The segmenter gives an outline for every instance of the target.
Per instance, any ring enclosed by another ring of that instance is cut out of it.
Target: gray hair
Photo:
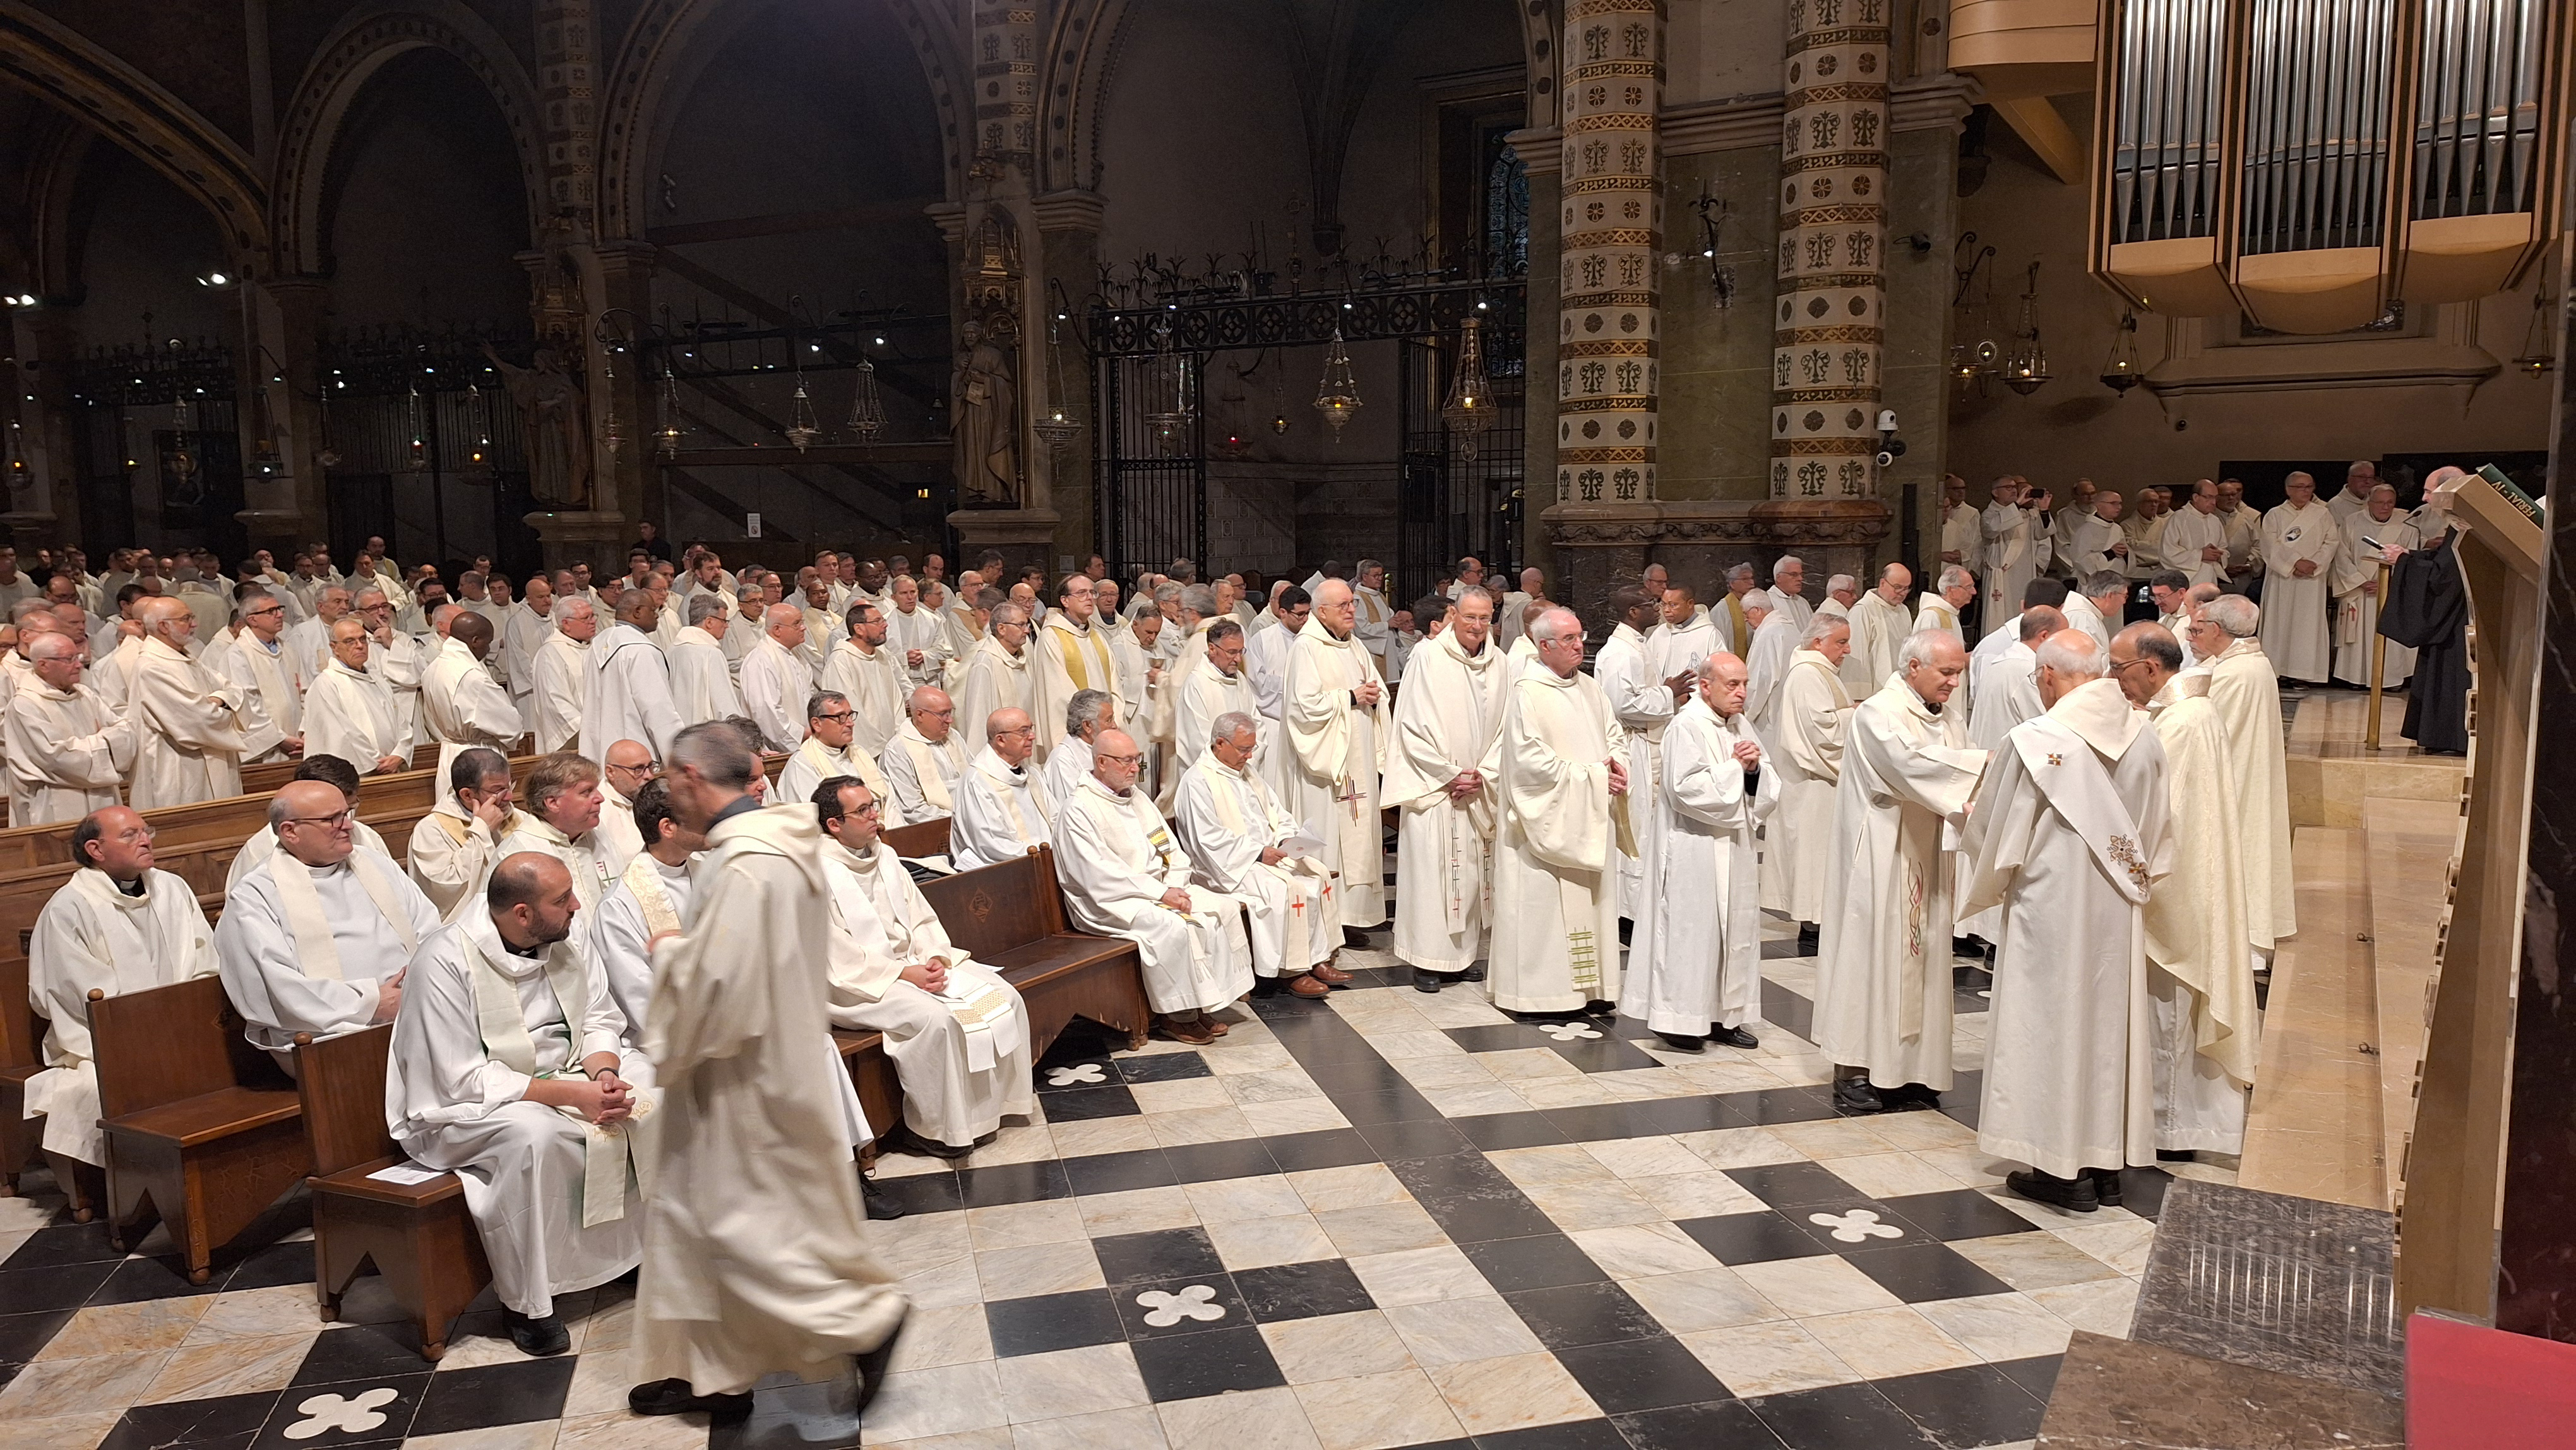
[[[56,632],[43,632],[27,645],[27,654],[31,662],[78,655],[82,647],[81,642],[67,634]]]
[[[821,717],[835,704],[848,704],[848,699],[842,692],[822,690],[810,696],[805,709],[806,717],[810,720]]]
[[[991,609],[988,620],[988,633],[992,633],[998,626],[1006,622],[1028,623],[1028,611],[1018,604],[1005,601]]]
[[[2036,651],[2038,666],[2081,680],[2099,679],[2106,673],[2107,664],[2100,646],[2089,634],[2078,631],[2062,631],[2043,642]]]
[[[2224,594],[2200,606],[2203,617],[2236,639],[2252,637],[2259,632],[2260,608],[2255,602],[2241,595]]]
[[[1724,576],[1728,580],[1733,580],[1739,577],[1754,577],[1756,572],[1753,564],[1749,562],[1741,562],[1727,569]]]
[[[1772,575],[1774,582],[1778,582],[1784,570],[1794,566],[1803,568],[1803,562],[1800,557],[1793,554],[1782,556],[1773,566]]]
[[[1847,618],[1828,614],[1817,614],[1812,618],[1801,636],[1799,643],[1801,648],[1807,648],[1823,641],[1838,631],[1848,633],[1850,627]]]
[[[679,733],[668,755],[670,770],[694,769],[713,786],[747,789],[757,765],[752,746],[730,720],[714,720],[691,725]]]
[[[712,591],[701,591],[690,597],[686,611],[687,625],[696,626],[727,613],[727,604],[720,595]]]
[[[46,614],[50,618],[54,602],[40,596],[32,596],[10,605],[9,620],[12,625],[21,625],[29,618],[38,613]]]
[[[1855,576],[1848,574],[1837,574],[1830,577],[1827,582],[1827,594],[1844,590],[1857,591],[1860,587]]]
[[[1939,574],[1935,588],[1945,592],[1951,588],[1973,587],[1975,582],[1973,575],[1965,567],[1953,564],[1943,567]]]
[[[1954,649],[1958,648],[1957,642],[1948,632],[1936,629],[1916,632],[1909,635],[1899,647],[1896,662],[1897,671],[1901,673],[1931,661],[1940,647],[1946,645]]]
[[[1219,716],[1212,722],[1210,741],[1211,745],[1230,742],[1236,735],[1248,731],[1258,735],[1257,727],[1252,716],[1242,711],[1229,711]]]
[[[1157,604],[1168,601],[1177,601],[1183,598],[1185,586],[1175,582],[1164,582],[1155,586],[1152,597]]]
[[[566,595],[558,599],[551,610],[550,618],[558,626],[570,620],[576,612],[595,614],[595,609],[589,597],[577,593]]]
[[[2107,593],[2126,592],[2129,580],[2115,571],[2101,570],[2085,576],[2081,585],[2082,591],[2088,599],[2095,599]]]
[[[1065,725],[1067,734],[1080,737],[1086,725],[1102,726],[1115,724],[1115,697],[1104,691],[1085,689],[1074,692],[1066,707]]]
[[[2065,629],[2067,622],[2062,612],[2052,607],[2034,606],[2020,615],[2017,633],[2018,641],[2026,645]]]
[[[1463,588],[1452,604],[1463,604],[1469,597],[1482,597],[1498,615],[1500,600],[1495,592],[1481,585],[1474,585]]]
[[[1562,639],[1570,630],[1579,640],[1584,632],[1579,618],[1572,610],[1560,607],[1548,607],[1532,622],[1528,630],[1535,644],[1553,643]]]
[[[1206,585],[1193,584],[1183,587],[1179,593],[1182,608],[1203,618],[1217,613],[1217,605],[1214,590]]]

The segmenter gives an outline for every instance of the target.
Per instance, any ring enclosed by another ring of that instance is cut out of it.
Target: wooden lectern
[[[2490,483],[2474,474],[2449,479],[2428,491],[2427,502],[2460,531],[2454,545],[2470,602],[2471,731],[2461,832],[2427,1004],[2426,1036],[2415,1088],[2415,1120],[2402,1168],[2397,1208],[2397,1292],[2401,1316],[2426,1307],[2492,1322],[2498,1298],[2498,1224],[2503,1201],[2532,777],[2532,746],[2542,641],[2543,529]]]

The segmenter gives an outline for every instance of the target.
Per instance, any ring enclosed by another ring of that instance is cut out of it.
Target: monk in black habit
[[[2380,635],[2418,651],[2401,732],[2427,754],[2465,754],[2468,743],[2467,697],[2471,678],[2464,636],[2469,601],[2454,550],[2456,531],[2446,529],[2441,538],[2416,550],[2389,549],[2390,590],[2377,619]]]

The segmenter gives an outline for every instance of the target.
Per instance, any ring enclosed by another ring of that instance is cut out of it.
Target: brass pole
[[[2369,697],[2365,743],[2366,748],[2375,751],[2381,747],[2382,690],[2386,637],[2373,628],[2370,653]],[[2374,622],[2379,609],[2384,609],[2391,576],[2391,567],[2383,557],[2378,567],[2376,583]]]

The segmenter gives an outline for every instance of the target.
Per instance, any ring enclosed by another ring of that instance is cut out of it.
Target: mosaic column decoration
[[[1662,19],[1657,0],[1573,0],[1566,9],[1563,133],[1557,498],[1558,503],[1634,503],[1654,498],[1658,375],[1658,251],[1661,223],[1657,123],[1661,86]]]
[[[975,167],[980,179],[994,180],[1001,164],[1015,162],[1030,170],[1036,145],[1038,17],[1033,0],[977,0],[972,15],[974,55]]]
[[[537,9],[539,86],[550,203],[556,213],[588,219],[596,202],[598,118],[596,90],[596,26],[591,0],[544,0]]]
[[[1770,493],[1774,499],[1862,499],[1874,496],[1884,338],[1890,0],[1789,0],[1783,143]]]

